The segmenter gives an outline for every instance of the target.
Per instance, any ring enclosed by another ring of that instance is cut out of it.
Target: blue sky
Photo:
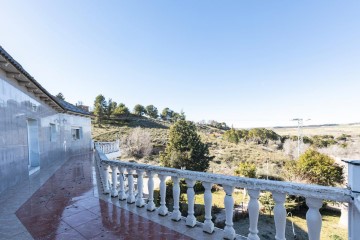
[[[0,44],[31,74],[47,89],[54,94],[62,92],[68,101],[74,103],[81,101],[91,106],[96,95],[101,94],[118,102],[122,102],[132,109],[135,104],[153,104],[161,110],[166,106],[176,111],[184,110],[188,118],[195,121],[212,119],[225,122],[236,127],[270,126],[292,124],[289,120],[296,117],[311,118],[310,124],[360,122],[360,113],[357,109],[360,101],[360,1],[321,0],[313,1],[256,1],[68,1],[14,1],[1,2]]]

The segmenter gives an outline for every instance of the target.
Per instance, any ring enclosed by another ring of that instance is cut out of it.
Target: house
[[[32,174],[43,168],[50,166],[55,161],[64,161],[73,155],[91,150],[91,121],[89,112],[56,98],[45,89],[15,60],[0,45],[0,177],[0,193],[9,187],[14,185],[27,178]]]

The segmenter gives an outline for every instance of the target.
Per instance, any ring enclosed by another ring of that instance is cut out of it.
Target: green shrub
[[[245,177],[252,178],[256,178],[256,165],[252,163],[245,162],[241,162],[238,167],[239,168],[235,169],[235,175]]]
[[[264,144],[268,143],[269,140],[275,141],[281,139],[281,136],[274,132],[274,131],[264,128],[253,128],[249,130],[243,129],[239,130],[231,129],[227,131],[223,134],[223,139],[236,144],[241,140],[246,141],[250,140],[259,144]]]
[[[345,148],[347,148],[348,144],[346,143],[342,143],[341,142],[340,147]]]
[[[290,162],[286,165],[287,172],[291,175],[296,176],[306,182],[316,184],[328,186],[334,186],[342,183],[344,178],[343,173],[343,167],[335,163],[335,160],[328,156],[320,153],[315,150],[310,148],[304,153],[300,156],[298,161],[294,161]]]
[[[343,238],[335,234],[334,235],[330,235],[330,239],[333,240],[345,240]]]
[[[338,143],[334,140],[334,136],[330,135],[315,135],[314,137],[313,135],[312,141],[313,141],[312,145],[318,148],[325,148],[330,146],[331,145],[337,144]]]
[[[236,131],[233,128],[227,131],[223,134],[223,139],[231,143],[233,143],[237,144],[239,141],[239,137]]]

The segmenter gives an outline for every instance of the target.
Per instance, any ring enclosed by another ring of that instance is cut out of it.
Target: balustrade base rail
[[[302,196],[306,198],[306,203],[309,208],[306,215],[308,231],[308,236],[310,240],[316,240],[320,239],[322,220],[319,210],[322,206],[323,200],[329,200],[349,203],[353,207],[355,215],[359,213],[353,199],[357,199],[357,195],[353,193],[350,189],[276,181],[253,179],[215,174],[198,172],[141,164],[109,160],[103,151],[104,144],[95,146],[95,154],[103,187],[103,192],[117,198],[123,202],[151,211],[156,210],[156,214],[169,217],[173,220],[183,222],[189,227],[202,227],[203,231],[210,234],[214,232],[221,232],[221,237],[225,239],[234,239],[238,237],[233,227],[233,221],[234,201],[233,196],[234,188],[246,188],[250,197],[248,205],[249,219],[249,233],[246,239],[259,239],[258,232],[259,203],[258,199],[261,191],[271,191],[275,203],[274,212],[274,217],[275,223],[274,230],[276,234],[275,238],[281,240],[285,239],[286,218],[287,214],[285,207],[286,194]],[[212,197],[211,188],[213,184],[221,184],[226,194],[224,200],[226,218],[224,230],[220,230],[214,227],[211,216],[212,202]],[[204,223],[199,223],[194,214],[194,205],[195,195],[193,187],[196,181],[201,181],[205,189],[204,195],[205,211],[205,219]],[[180,179],[185,179],[187,187],[188,212],[186,217],[181,216],[179,209],[180,187],[179,183]],[[169,213],[166,203],[166,177],[172,177],[173,184],[173,212]],[[160,206],[156,208],[154,202],[154,175],[158,175],[160,182]],[[148,194],[147,199],[144,198],[143,191],[143,176],[146,174],[148,178]],[[353,217],[349,216],[349,226],[355,223],[351,222],[358,216]],[[136,192],[134,186],[134,175],[137,174],[137,181]],[[353,232],[349,230],[349,239],[354,240],[352,236]],[[120,176],[126,175],[127,179],[127,185],[124,177],[118,177],[118,172]],[[109,173],[109,168],[111,168],[111,176]]]

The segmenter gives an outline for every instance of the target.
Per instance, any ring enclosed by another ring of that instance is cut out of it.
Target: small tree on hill
[[[112,113],[112,114],[116,116],[121,115],[128,115],[130,113],[129,110],[125,105],[126,104],[120,103],[115,109]]]
[[[256,165],[252,163],[245,162],[241,162],[238,167],[239,168],[235,169],[235,175],[250,178],[256,178]]]
[[[236,170],[234,171],[235,175],[243,177],[252,178],[256,178],[256,165],[252,163],[245,162],[241,162]],[[246,188],[244,188],[243,191],[243,197],[242,202],[245,202],[246,190]]]
[[[164,108],[160,116],[162,120],[167,121],[171,121],[171,120],[173,117],[174,111],[168,108]]]
[[[202,143],[199,135],[197,134],[195,125],[191,122],[188,122],[183,120],[179,120],[170,128],[169,135],[169,139],[165,151],[160,154],[160,159],[162,164],[167,167],[179,168],[184,167],[188,170],[199,171],[206,171],[209,166],[209,161],[214,157],[210,157],[208,147],[206,144]]]
[[[186,116],[184,111],[182,109],[179,115],[179,119],[182,120],[186,120]]]
[[[141,116],[145,114],[146,114],[146,110],[144,106],[139,104],[135,105],[135,106],[133,110],[133,113],[136,115]]]
[[[106,114],[109,119],[112,114],[113,116],[113,113],[117,106],[117,103],[110,98],[108,101],[107,109],[106,110]]]
[[[186,118],[185,114],[182,110],[180,113],[174,112],[172,112],[171,117],[171,122],[175,122],[181,120],[185,120]]]
[[[158,116],[158,109],[153,105],[148,105],[146,108],[146,112],[148,116],[154,119],[156,119]]]
[[[64,101],[65,99],[64,95],[60,92],[61,93],[58,93],[55,97],[59,99]]]
[[[334,159],[324,154],[322,154],[315,150],[310,148],[304,153],[300,156],[299,160],[288,169],[290,171],[304,181],[310,183],[328,186],[334,186],[342,183],[344,179],[343,174],[343,167],[336,164]]]
[[[104,96],[100,94],[100,95],[97,96],[94,102],[94,113],[96,117],[96,123],[98,123],[100,125],[103,119],[106,112],[106,110],[107,106],[106,101]]]
[[[232,129],[231,129],[227,131],[223,134],[223,139],[228,141],[232,143],[238,144],[239,142],[239,138],[237,133],[233,127]]]

